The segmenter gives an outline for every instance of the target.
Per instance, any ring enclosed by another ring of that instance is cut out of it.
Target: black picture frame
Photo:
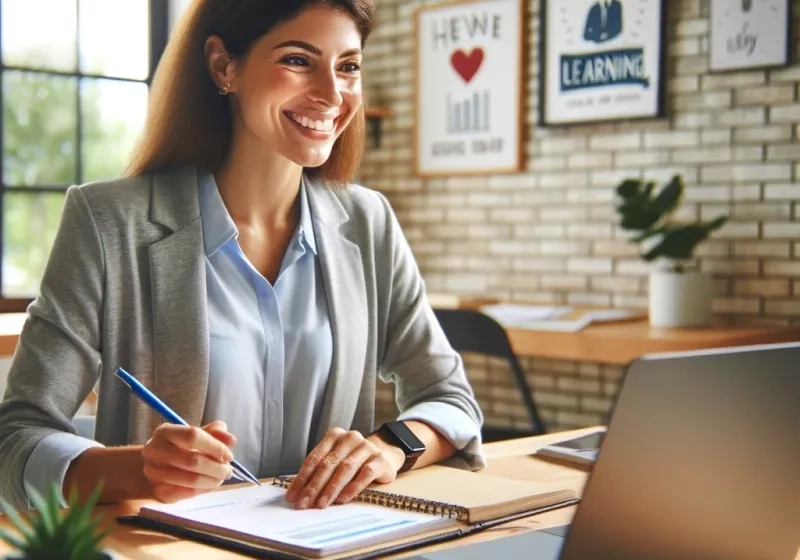
[[[600,114],[592,118],[580,118],[548,119],[548,68],[549,39],[552,31],[548,27],[548,14],[554,5],[562,6],[567,3],[577,0],[539,0],[539,73],[538,82],[539,92],[538,115],[538,126],[550,128],[579,125],[596,125],[624,121],[640,121],[666,118],[667,66],[668,57],[666,40],[667,34],[667,0],[638,0],[642,6],[653,7],[658,13],[659,21],[656,41],[659,51],[657,58],[658,68],[650,74],[659,82],[655,85],[654,92],[656,96],[655,110],[632,115],[604,115]]]

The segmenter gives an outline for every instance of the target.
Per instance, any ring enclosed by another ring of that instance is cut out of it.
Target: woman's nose
[[[339,106],[342,102],[342,95],[340,89],[340,84],[334,71],[319,71],[315,77],[313,82],[313,86],[308,96],[313,100],[324,104],[331,107]]]

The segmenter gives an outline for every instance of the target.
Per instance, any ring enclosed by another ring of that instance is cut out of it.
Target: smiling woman
[[[174,31],[153,81],[146,126],[125,178],[70,188],[39,297],[33,302],[11,366],[6,397],[0,405],[0,496],[26,504],[25,484],[41,490],[54,481],[87,495],[104,478],[103,501],[148,497],[171,502],[216,488],[231,476],[234,443],[237,462],[260,477],[297,473],[285,497],[299,508],[349,501],[369,484],[391,482],[399,472],[447,459],[455,466],[478,468],[484,464],[480,438],[482,415],[457,353],[451,348],[428,303],[422,278],[390,205],[382,195],[351,183],[365,144],[360,61],[373,17],[372,0],[193,0]],[[166,424],[130,395],[114,373],[123,367],[193,427]],[[70,418],[95,385],[99,387],[95,441],[77,437]],[[378,378],[395,384],[400,417],[375,429],[375,392]]]
[[[216,170],[223,162],[239,129],[249,138],[274,144],[274,148],[287,155],[298,150],[307,152],[301,160],[309,175],[332,184],[347,184],[354,175],[363,153],[364,127],[360,68],[362,49],[371,31],[373,7],[370,0],[265,3],[249,0],[232,7],[226,2],[192,2],[177,25],[153,81],[148,126],[129,167],[130,175],[158,170],[177,164],[201,165]],[[308,121],[331,127],[327,134],[296,135],[293,130],[308,131]],[[281,22],[271,33],[263,33]],[[303,142],[304,135],[314,142]]]

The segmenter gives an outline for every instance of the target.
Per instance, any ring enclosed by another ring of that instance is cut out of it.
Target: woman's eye
[[[308,66],[308,60],[305,56],[299,55],[288,55],[281,60],[282,63],[294,66]]]
[[[354,62],[347,62],[342,65],[342,70],[349,73],[355,73],[359,71],[360,71],[360,66],[358,63]]]

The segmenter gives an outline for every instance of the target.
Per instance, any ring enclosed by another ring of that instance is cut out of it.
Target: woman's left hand
[[[405,457],[401,449],[385,444],[375,437],[366,438],[359,432],[333,428],[325,436],[304,461],[299,471],[290,484],[286,496],[287,501],[295,504],[298,509],[310,507],[325,507],[333,503],[347,503],[373,482],[386,483],[393,481],[405,461]]]

